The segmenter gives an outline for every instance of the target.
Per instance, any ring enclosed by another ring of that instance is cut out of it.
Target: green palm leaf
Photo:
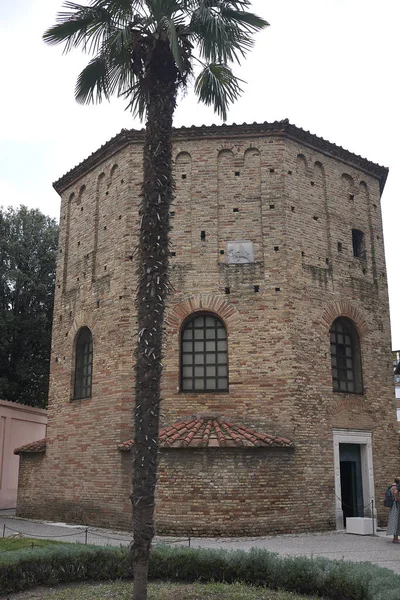
[[[177,0],[146,0],[146,4],[153,18],[156,23],[161,23],[164,17],[170,19],[173,15],[181,10],[181,3]]]
[[[235,10],[227,8],[221,8],[221,15],[226,19],[228,19],[241,25],[246,31],[250,32],[254,32],[262,30],[264,28],[269,26],[268,22],[254,14],[246,11],[240,10]]]
[[[169,19],[164,16],[161,22],[162,27],[166,30],[168,37],[172,54],[178,68],[181,73],[183,72],[183,64],[181,52],[176,28],[175,23],[173,19]]]
[[[81,46],[84,51],[93,52],[95,48],[100,45],[105,36],[109,35],[110,30],[113,26],[111,16],[105,8],[99,6],[93,7],[88,7],[70,2],[66,2],[65,7],[70,10],[64,12],[60,12],[57,19],[57,24],[47,30],[43,36],[44,41],[52,45],[65,43],[64,52],[67,53],[72,49]]]
[[[75,89],[75,99],[81,104],[99,103],[104,99],[109,100],[110,96],[110,89],[109,68],[107,58],[103,55],[99,55],[91,60],[88,64],[82,71],[78,77]]]
[[[193,11],[189,28],[193,34],[199,48],[200,56],[208,62],[221,62],[225,63],[232,62],[240,62],[240,57],[245,56],[247,52],[253,45],[253,39],[248,27],[252,27],[247,23],[241,23],[238,12],[230,10],[229,14],[233,14],[237,18],[232,18],[224,12],[226,10],[218,0],[211,0],[198,3],[197,9]],[[253,25],[260,25],[263,20],[257,21],[258,17],[254,17]]]
[[[151,82],[150,76],[153,53],[159,39],[166,41],[179,74],[177,85],[185,88],[187,79],[191,73],[195,49],[207,65],[197,79],[195,90],[201,100],[211,105],[225,119],[228,105],[240,95],[240,86],[229,67],[230,63],[240,63],[254,44],[253,34],[269,25],[266,21],[247,10],[251,4],[250,0],[90,0],[87,6],[68,0],[64,3],[64,11],[59,13],[56,24],[45,32],[44,39],[48,44],[64,44],[64,53],[79,46],[94,57],[79,76],[75,92],[78,101],[84,103],[109,99],[112,94],[122,95],[129,100],[129,108],[137,114],[143,114],[143,106],[147,101],[146,82]],[[138,92],[144,93],[143,101],[138,103]],[[135,95],[130,99],[127,93],[128,89]],[[217,96],[212,100],[212,93]]]
[[[108,12],[115,23],[125,24],[128,22],[132,21],[134,13],[141,10],[143,2],[140,0],[94,0],[92,5],[102,8]]]
[[[213,64],[206,65],[195,81],[195,93],[199,96],[199,100],[209,106],[213,106],[215,112],[221,116],[225,122],[229,105],[239,97],[242,91],[239,85],[239,80],[225,64]]]
[[[148,100],[148,92],[143,85],[143,83],[141,80],[137,79],[134,83],[123,95],[125,97],[130,99],[129,103],[126,109],[132,112],[133,116],[137,116],[141,119],[143,119],[146,113]]]
[[[132,38],[132,32],[128,26],[125,29],[114,32],[108,39],[101,52],[93,59],[89,63],[79,76],[75,91],[75,96],[78,102],[84,104],[101,102],[103,98],[107,100],[115,93],[119,96],[124,95],[129,87],[133,84],[135,77],[130,66]]]

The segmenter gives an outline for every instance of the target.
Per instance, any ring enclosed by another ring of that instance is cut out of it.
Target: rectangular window
[[[76,348],[75,373],[74,392],[74,399],[81,399],[91,397],[92,377],[93,348],[92,339],[92,335],[90,331],[87,327],[83,327],[80,331],[77,339]]]
[[[352,229],[352,237],[353,253],[354,257],[359,258],[366,259],[366,254],[364,238],[364,234],[361,230]]]
[[[227,336],[224,324],[217,318],[206,314],[197,316],[187,322],[181,336],[181,391],[199,391],[203,392],[216,391],[228,391],[228,373]]]
[[[333,391],[355,393],[362,393],[361,364],[358,336],[350,321],[344,318],[339,318],[334,321],[330,330],[330,339]]]

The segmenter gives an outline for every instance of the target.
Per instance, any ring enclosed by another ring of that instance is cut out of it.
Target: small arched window
[[[333,323],[330,330],[331,355],[333,391],[356,393],[363,393],[362,379],[361,356],[359,337],[356,329],[353,323],[349,319],[342,317],[338,317]]]
[[[182,329],[181,340],[181,391],[186,392],[205,392],[228,391],[227,333],[223,323],[218,317],[210,314],[196,314],[187,321]]]
[[[74,382],[74,399],[81,399],[91,397],[92,379],[93,346],[92,341],[92,334],[89,328],[84,327],[79,330],[77,337],[76,344],[75,375]]]

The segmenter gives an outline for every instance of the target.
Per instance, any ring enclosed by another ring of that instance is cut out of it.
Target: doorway
[[[360,444],[344,444],[339,444],[340,465],[341,502],[342,506],[344,526],[345,526],[347,517],[364,517],[364,512],[363,489]]]
[[[334,478],[335,486],[335,493],[334,497],[336,526],[337,530],[342,530],[344,526],[344,503],[351,508],[346,510],[346,516],[349,517],[351,513],[355,514],[362,509],[364,517],[372,517],[372,508],[375,519],[377,517],[374,493],[374,474],[372,454],[372,435],[371,431],[340,429],[333,429]],[[349,465],[344,463],[356,463]]]

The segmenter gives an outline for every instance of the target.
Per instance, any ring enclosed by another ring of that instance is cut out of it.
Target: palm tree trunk
[[[168,240],[170,204],[173,198],[172,155],[172,122],[177,93],[176,72],[168,75],[166,68],[161,65],[162,77],[154,77],[148,101],[146,131],[144,151],[144,179],[140,212],[141,221],[138,254],[138,289],[137,293],[138,331],[136,358],[136,369],[134,422],[135,426],[132,487],[133,537],[132,547],[134,580],[133,600],[146,600],[148,566],[151,544],[155,532],[154,517],[158,457],[160,386],[162,370],[162,337],[166,295],[168,290],[168,265],[169,249]]]

